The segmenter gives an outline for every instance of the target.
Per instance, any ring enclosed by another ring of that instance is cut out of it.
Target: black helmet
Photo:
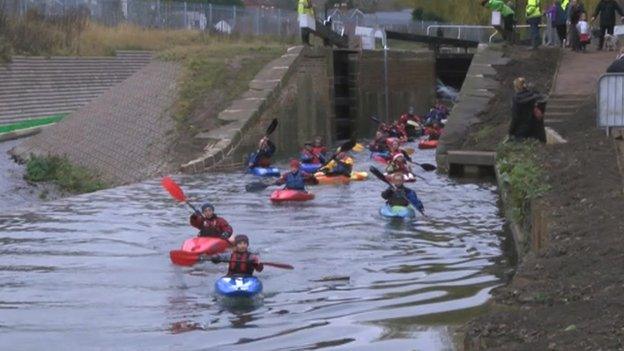
[[[249,244],[249,240],[248,236],[243,234],[240,234],[235,236],[235,244],[238,244],[240,242],[247,242],[245,243]]]

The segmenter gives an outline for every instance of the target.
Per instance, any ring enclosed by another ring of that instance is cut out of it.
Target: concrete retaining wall
[[[503,52],[480,45],[474,56],[465,80],[460,91],[459,100],[454,106],[450,114],[443,134],[437,147],[436,156],[439,171],[448,172],[447,151],[452,150],[460,150],[465,141],[472,126],[480,123],[480,116],[486,109],[496,90],[501,88],[500,83],[496,79],[496,70],[491,66],[496,65],[503,65],[509,62],[509,59],[503,57]]]

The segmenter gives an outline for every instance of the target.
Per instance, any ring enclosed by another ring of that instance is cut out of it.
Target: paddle
[[[187,199],[183,191],[179,185],[169,176],[165,176],[161,181],[161,185],[166,189],[173,198],[179,202],[186,203],[195,212],[200,213]]]
[[[383,122],[377,118],[373,116],[370,116],[370,119],[375,122],[379,124],[380,124]]]
[[[431,164],[427,163],[423,163],[423,164],[413,161],[410,156],[408,152],[404,150],[402,150],[402,152],[406,160],[409,162],[419,166],[424,170],[428,172],[431,171],[433,171],[437,169],[437,167]]]
[[[210,260],[210,255],[179,250],[174,250],[170,252],[170,256],[173,263],[183,266],[191,266],[197,263],[208,261]],[[259,262],[267,266],[291,270],[295,268],[291,265],[283,263],[271,262]]]
[[[247,192],[256,192],[261,191],[265,189],[270,186],[277,185],[278,185],[276,182],[272,182],[268,183],[260,181],[256,181],[246,185],[245,188]]]
[[[396,186],[389,181],[380,170],[373,166],[371,166],[369,170],[372,173],[379,179],[390,186],[395,190],[397,189]],[[417,204],[412,203],[412,201],[404,195],[402,197],[415,208],[418,209]],[[424,211],[419,210],[419,211],[422,215],[426,217]]]

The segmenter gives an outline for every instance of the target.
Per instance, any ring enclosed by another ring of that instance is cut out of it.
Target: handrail
[[[431,25],[427,26],[426,34],[430,36],[430,29],[433,28],[449,28],[458,29],[458,35],[457,39],[461,39],[461,29],[463,28],[478,29],[487,29],[492,28],[492,26],[474,25],[439,25],[435,24],[437,25]]]
[[[496,31],[489,37],[488,44],[492,44],[492,40],[498,33],[499,35],[499,31]],[[530,28],[530,25],[515,25],[514,28]],[[542,41],[545,42],[545,40],[546,32],[544,32],[542,36]],[[548,26],[545,24],[540,24],[539,27],[541,28],[545,28]]]

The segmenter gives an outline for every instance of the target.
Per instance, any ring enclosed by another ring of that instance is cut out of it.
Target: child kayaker
[[[436,121],[434,121],[431,126],[425,128],[425,130],[424,135],[428,136],[428,140],[437,140],[440,138],[443,129],[440,122]]]
[[[208,258],[215,264],[225,262],[229,262],[227,276],[252,276],[254,271],[262,272],[264,265],[259,260],[259,256],[248,252],[249,242],[247,235],[241,234],[236,236],[233,252],[230,254],[213,255]]]
[[[307,142],[304,144],[304,148],[301,152],[300,156],[300,160],[302,163],[315,164],[325,164],[325,158],[324,153],[319,150],[315,151],[315,149],[312,142]]]
[[[313,176],[307,173],[300,170],[300,163],[297,159],[290,160],[290,171],[283,174],[276,182],[277,185],[285,184],[285,189],[304,191],[306,191],[305,186],[306,180],[314,180]]]
[[[228,241],[233,244],[234,243],[233,230],[232,228],[226,220],[218,216],[214,212],[214,206],[206,203],[202,205],[201,210],[202,212],[197,211],[190,216],[190,224],[201,231],[198,234],[199,237],[212,237],[221,238]]]
[[[404,181],[403,174],[399,173],[394,173],[388,177],[393,186],[391,186],[382,192],[381,197],[385,199],[388,206],[402,206],[406,207],[412,205],[415,209],[424,214],[424,207],[414,191],[404,186]]]
[[[398,124],[404,128],[406,132],[408,137],[413,137],[418,136],[420,131],[420,127],[417,128],[413,125],[414,123],[420,125],[421,123],[421,117],[414,113],[414,108],[410,107],[407,113],[403,114],[399,119]],[[410,122],[412,123],[407,123]]]
[[[270,141],[268,137],[264,136],[259,142],[257,151],[251,154],[249,158],[249,168],[260,167],[269,167],[271,164],[271,156],[276,152],[276,147],[274,143]]]
[[[369,145],[369,150],[373,152],[383,152],[388,150],[388,146],[386,142],[387,136],[386,134],[381,131],[377,131],[375,137],[371,142]]]
[[[410,168],[405,157],[402,153],[398,153],[393,156],[386,169],[387,174],[400,173],[406,176],[411,176],[413,177],[411,168]]]
[[[322,141],[322,137],[318,136],[316,137],[315,137],[312,150],[314,154],[321,156],[324,160],[326,158],[327,148],[323,145]]]
[[[352,158],[348,156],[347,152],[339,152],[334,159],[333,159],[326,165],[318,170],[328,176],[338,176],[342,175],[350,178],[352,171],[354,162]]]

